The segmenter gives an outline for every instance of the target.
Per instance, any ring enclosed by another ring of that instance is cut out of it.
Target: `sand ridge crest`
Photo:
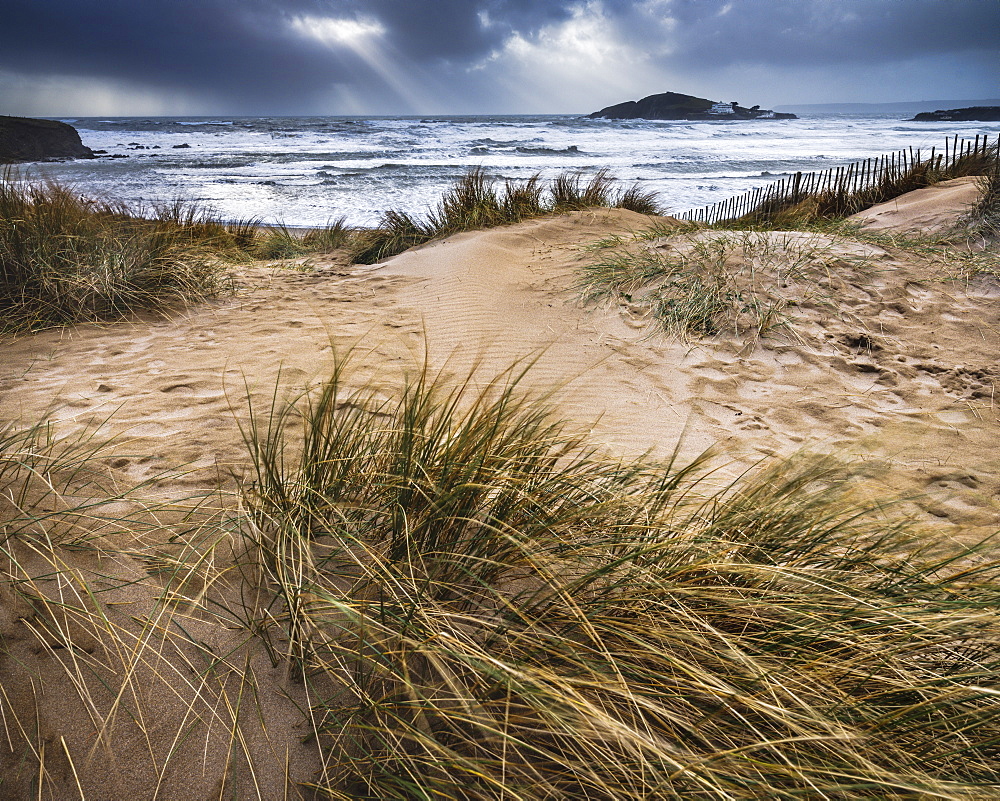
[[[945,180],[928,187],[916,190],[857,213],[847,219],[863,224],[865,229],[924,234],[945,232],[955,225],[956,220],[974,204],[979,196],[978,183],[980,179],[974,176]]]

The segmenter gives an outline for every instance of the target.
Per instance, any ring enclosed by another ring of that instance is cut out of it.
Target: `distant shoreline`
[[[947,108],[1000,105],[1000,98],[988,98],[986,99],[959,99],[916,101],[905,101],[886,103],[828,103],[806,104],[779,104],[774,106],[775,110],[788,111],[798,113],[834,113],[857,114],[873,113],[877,114],[888,113],[913,114]]]

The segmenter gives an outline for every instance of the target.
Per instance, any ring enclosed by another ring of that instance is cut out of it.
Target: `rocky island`
[[[996,122],[1000,121],[1000,106],[976,106],[970,107],[918,113],[911,121],[925,121],[934,122],[945,121],[949,122],[956,121],[975,121]]]
[[[11,163],[83,158],[95,158],[94,151],[83,145],[78,132],[69,124],[52,120],[4,116],[0,116],[0,163]]]
[[[638,101],[629,101],[610,106],[587,116],[592,119],[633,119],[707,121],[720,120],[797,119],[797,115],[764,109],[757,105],[748,108],[741,106],[735,101],[730,103],[720,102],[679,93],[667,92],[648,96]]]

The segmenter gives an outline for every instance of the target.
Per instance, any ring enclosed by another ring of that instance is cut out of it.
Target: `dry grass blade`
[[[247,630],[233,627],[233,616],[225,606],[224,581],[212,554],[236,532],[232,515],[199,496],[167,500],[145,498],[144,487],[120,487],[106,468],[105,447],[94,432],[58,440],[45,422],[29,427],[8,426],[0,431],[0,745],[0,797],[11,798],[182,797],[181,793],[228,794],[238,797],[302,797],[289,781],[287,753],[295,744],[275,741],[286,719],[298,723],[294,690],[257,677],[266,656],[262,643]],[[303,750],[297,753],[296,779],[303,780]]]
[[[876,513],[852,508],[840,494],[850,474],[826,459],[790,462],[698,499],[699,468],[606,459],[518,390],[517,372],[484,386],[418,371],[398,396],[349,386],[343,363],[326,384],[297,402],[256,417],[246,432],[256,465],[256,480],[246,488],[261,565],[284,604],[271,610],[263,636],[294,645],[288,653],[316,693],[313,715],[330,770],[320,785],[331,798],[629,798],[978,797],[999,790],[994,769],[1000,718],[994,691],[998,667],[997,564],[969,568],[967,552],[935,557],[913,546],[910,533]],[[302,439],[290,438],[289,420],[302,419]]]
[[[101,536],[115,528],[113,517],[104,517],[103,509],[112,509],[129,494],[116,486],[101,462],[104,444],[97,439],[95,431],[57,440],[52,423],[44,420],[26,427],[8,423],[0,427],[0,546],[12,538],[39,537],[54,541],[72,543]]]

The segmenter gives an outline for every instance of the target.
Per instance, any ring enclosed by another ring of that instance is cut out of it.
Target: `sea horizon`
[[[946,137],[1000,134],[1000,123],[916,123],[896,113],[813,112],[794,120],[706,121],[593,120],[582,114],[342,115],[258,116],[251,115],[73,116],[52,117],[76,126],[85,145],[101,152],[99,159],[32,165],[27,173],[72,184],[81,193],[141,206],[191,200],[225,220],[254,218],[266,223],[310,228],[343,218],[351,226],[372,226],[389,208],[424,216],[457,178],[475,167],[500,180],[525,180],[535,174],[547,179],[566,172],[590,175],[602,169],[625,185],[638,184],[644,192],[655,192],[666,212],[676,214],[720,201],[800,172],[820,171],[901,149],[942,147]]]

